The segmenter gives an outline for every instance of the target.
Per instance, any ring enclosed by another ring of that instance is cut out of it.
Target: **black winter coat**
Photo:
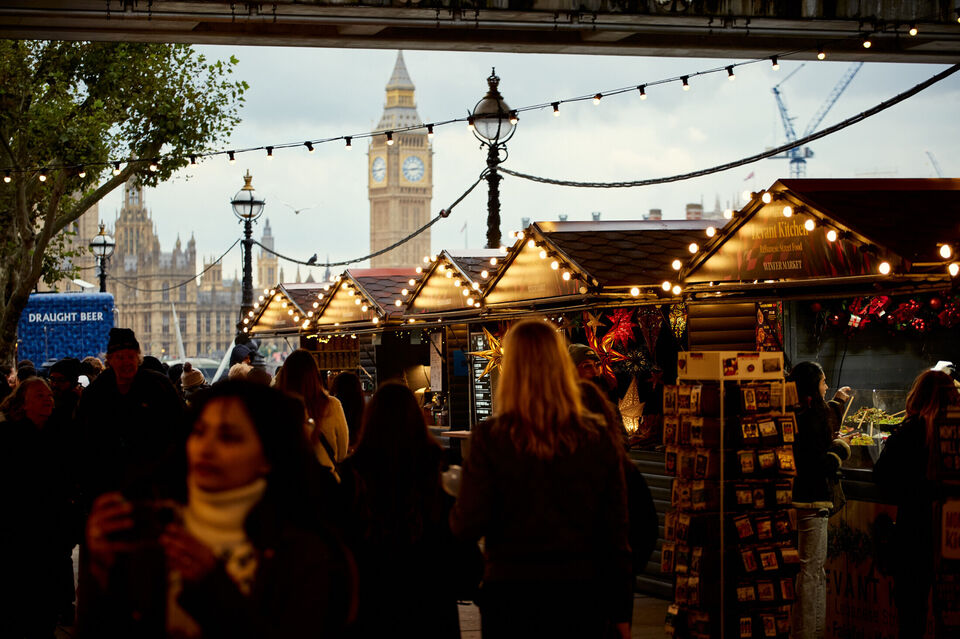
[[[351,636],[359,638],[372,638],[388,636],[416,636],[425,639],[460,638],[458,598],[471,598],[474,593],[468,592],[471,581],[474,590],[482,577],[482,558],[476,543],[456,540],[449,529],[449,513],[453,500],[440,487],[440,460],[423,460],[425,465],[434,467],[435,484],[429,488],[430,494],[420,495],[417,512],[411,510],[401,515],[403,520],[396,530],[383,530],[369,509],[379,507],[369,499],[365,487],[365,469],[351,456],[339,468],[345,505],[344,534],[354,553],[359,571],[359,603],[357,624]],[[418,520],[422,526],[419,536],[411,540],[407,526]],[[406,501],[399,494],[396,501]]]
[[[70,482],[63,474],[63,449],[57,445],[49,430],[39,428],[28,419],[0,422],[0,485],[2,492],[3,515],[0,519],[0,547],[7,550],[4,562],[3,584],[0,588],[0,636],[17,636],[29,633],[24,629],[31,628],[32,632],[52,632],[56,621],[59,561],[73,545],[70,504]]]
[[[933,522],[933,505],[937,495],[936,483],[927,479],[928,451],[925,442],[926,425],[921,417],[913,416],[907,418],[888,438],[873,471],[877,483],[887,498],[897,505],[897,513],[893,547],[898,549],[895,573],[912,572],[918,577],[931,576],[933,568],[934,539]]]
[[[633,580],[628,539],[626,490],[621,458],[603,423],[594,424],[595,433],[584,433],[576,450],[545,461],[516,450],[508,428],[494,417],[473,428],[470,455],[465,464],[460,494],[450,517],[454,533],[470,540],[485,536],[485,583],[521,584],[525,582],[548,581],[552,583],[594,583],[593,593],[609,608],[599,613],[606,618],[619,620],[632,609]]]
[[[285,639],[293,637],[341,638],[356,609],[357,574],[352,556],[340,539],[330,528],[316,526],[308,528],[292,523],[265,500],[253,508],[244,526],[256,552],[258,563],[250,596],[243,594],[221,565],[200,582],[184,585],[177,602],[200,626],[204,639]],[[106,591],[93,588],[88,594],[80,622],[80,636],[94,638],[165,637],[167,578],[162,552],[156,546],[115,565]]]
[[[826,408],[808,407],[796,412],[797,424],[796,439],[793,446],[797,470],[793,492],[794,506],[801,508],[833,508],[833,484],[839,480],[838,473],[844,454],[839,455],[831,447],[838,428],[843,405],[835,401],[826,402]]]
[[[128,498],[169,496],[185,475],[185,466],[172,460],[182,460],[182,452],[187,433],[183,424],[184,406],[168,377],[140,367],[126,395],[119,392],[114,371],[107,369],[84,391],[77,409],[77,423],[82,430],[84,467],[81,473],[84,499],[88,508],[96,497],[109,491],[123,491]],[[162,495],[153,494],[155,486],[160,486]]]

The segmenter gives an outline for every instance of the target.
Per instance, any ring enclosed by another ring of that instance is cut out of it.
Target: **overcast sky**
[[[771,89],[801,63],[784,60],[777,72],[766,62],[740,67],[733,83],[722,73],[691,79],[691,91],[682,92],[679,83],[651,87],[644,102],[636,91],[606,98],[597,107],[590,101],[562,106],[559,118],[549,108],[522,114],[505,167],[542,176],[589,181],[628,181],[688,172],[748,156],[786,141]],[[369,253],[366,140],[360,140],[349,153],[341,142],[319,145],[313,155],[302,148],[277,151],[269,163],[262,152],[239,155],[233,167],[223,158],[209,159],[145,195],[165,251],[170,251],[176,238],[195,235],[199,254],[208,259],[220,255],[242,232],[228,204],[249,168],[257,191],[267,199],[264,217],[270,220],[278,252],[305,259],[314,253],[337,262]],[[397,51],[235,47],[201,47],[210,57],[239,57],[236,75],[251,84],[240,123],[226,148],[271,145],[372,131],[380,117]],[[464,116],[486,92],[486,78],[495,65],[504,99],[514,108],[660,80],[724,65],[722,60],[404,51],[406,65],[416,88],[417,108],[424,122]],[[945,176],[960,176],[960,123],[956,116],[960,95],[959,73],[895,107],[812,145],[816,156],[808,161],[808,177],[937,177],[926,151],[932,152]],[[586,220],[596,210],[606,219],[637,219],[650,208],[662,208],[665,218],[682,218],[686,202],[701,202],[711,211],[718,196],[724,207],[746,188],[758,190],[789,174],[786,160],[764,160],[749,166],[698,179],[661,186],[623,189],[586,189],[542,185],[506,176],[501,183],[503,235],[520,227],[521,218]],[[485,153],[463,124],[438,127],[434,139],[433,214],[448,206],[474,181],[485,166]],[[823,128],[876,105],[944,69],[942,65],[865,64],[819,128]],[[781,88],[800,134],[850,63],[809,62]],[[433,251],[484,246],[487,185],[482,184],[432,231]],[[112,223],[120,207],[120,189],[101,201],[100,218]],[[241,269],[238,247],[224,260],[225,277]],[[292,282],[296,267],[286,264],[285,275]],[[316,207],[297,215],[284,202],[296,208]]]

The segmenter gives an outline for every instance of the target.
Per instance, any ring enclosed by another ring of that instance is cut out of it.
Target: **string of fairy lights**
[[[190,166],[196,166],[199,160],[224,156],[230,164],[235,164],[238,155],[261,152],[266,154],[267,159],[273,159],[277,151],[301,148],[313,154],[318,146],[341,141],[347,150],[352,149],[354,141],[383,136],[387,145],[393,145],[400,133],[426,131],[428,138],[432,138],[436,129],[455,124],[466,124],[469,129],[474,128],[474,116],[468,115],[387,130],[376,130],[301,141],[276,143],[240,148],[196,152],[179,155],[171,154],[148,158],[130,158],[81,163],[66,162],[54,165],[23,167],[10,166],[1,168],[3,182],[9,184],[16,175],[35,175],[38,182],[45,183],[53,172],[62,171],[82,179],[87,176],[88,171],[110,169],[114,176],[119,175],[124,165],[132,164],[146,168],[149,172],[157,172],[161,164],[170,162],[177,163],[188,161]],[[691,89],[691,80],[710,75],[721,74],[731,81],[736,79],[736,69],[767,62],[775,70],[780,69],[780,61],[806,53],[812,53],[814,49],[796,49],[762,57],[746,60],[650,81],[519,107],[510,111],[509,117],[515,124],[520,113],[550,109],[558,117],[561,105],[591,101],[598,106],[604,100],[617,96],[637,93],[641,100],[648,99],[648,89],[678,83],[685,92]],[[817,59],[826,60],[827,52],[819,45],[816,50]],[[863,39],[864,47],[869,48],[869,33]],[[912,26],[911,35],[917,30]]]

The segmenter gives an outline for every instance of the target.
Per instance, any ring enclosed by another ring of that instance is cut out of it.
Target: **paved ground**
[[[634,602],[633,620],[631,634],[631,639],[661,639],[665,637],[664,622],[668,601],[635,593]],[[481,639],[479,609],[473,605],[461,605],[459,610],[460,614],[461,639]],[[70,639],[74,633],[74,627],[59,626],[55,632],[56,639]],[[78,558],[77,548],[75,549],[74,556],[75,572],[77,568]]]
[[[633,621],[631,632],[631,639],[661,639],[665,638],[664,621],[667,607],[669,602],[659,599],[635,593]],[[461,639],[481,639],[479,611],[475,605],[462,605],[460,611]]]

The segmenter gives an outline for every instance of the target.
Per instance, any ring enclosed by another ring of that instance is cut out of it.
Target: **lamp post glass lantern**
[[[115,240],[109,235],[106,232],[104,223],[99,223],[99,233],[90,241],[89,248],[96,258],[99,274],[99,290],[102,294],[106,292],[106,260],[113,254],[115,246]]]
[[[231,205],[234,213],[244,225],[243,252],[243,269],[242,292],[240,320],[238,322],[238,330],[245,333],[248,329],[242,328],[242,321],[253,308],[252,259],[253,240],[252,235],[252,223],[261,216],[265,205],[265,200],[258,197],[252,185],[252,176],[248,170],[244,177],[244,185],[231,200]]]
[[[487,248],[497,248],[501,247],[499,182],[502,178],[497,171],[497,166],[507,158],[506,143],[516,131],[517,114],[511,110],[504,100],[498,89],[500,78],[495,74],[495,67],[488,78],[488,93],[475,105],[472,115],[474,136],[488,148],[486,178],[488,186]],[[505,154],[501,159],[501,149]]]

